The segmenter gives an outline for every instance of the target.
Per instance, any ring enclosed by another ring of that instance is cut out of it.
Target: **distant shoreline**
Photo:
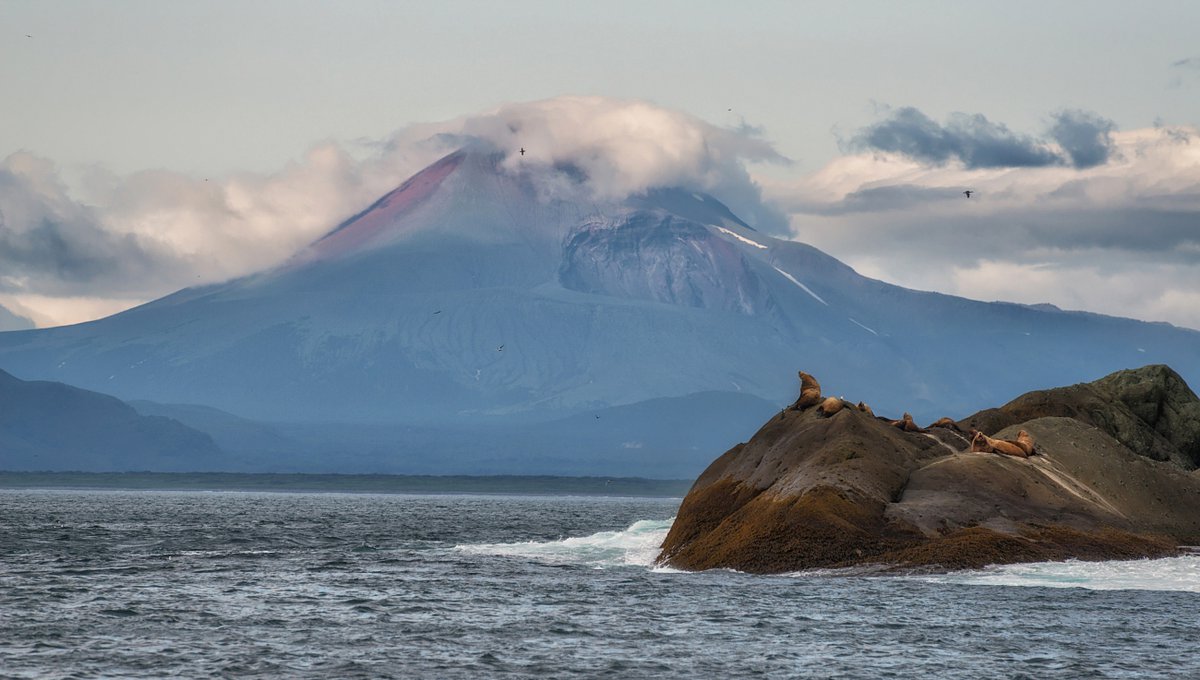
[[[476,494],[683,497],[691,486],[693,480],[667,480],[627,477],[571,477],[549,476],[444,476],[426,475],[202,472],[194,473],[124,472],[22,472],[0,471],[0,489],[51,489],[219,491],[339,492],[352,493],[472,493]]]

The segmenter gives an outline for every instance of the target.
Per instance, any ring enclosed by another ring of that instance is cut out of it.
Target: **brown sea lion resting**
[[[844,408],[846,404],[841,398],[835,397],[828,397],[822,401],[817,411],[827,417],[832,416]]]
[[[818,404],[822,401],[820,384],[813,376],[802,371],[798,373],[801,382],[801,386],[799,398],[793,405],[793,409],[801,410]]]
[[[869,416],[874,417],[874,413],[870,406],[861,401],[857,405],[858,410],[865,413]]]
[[[1035,442],[1031,435],[1026,430],[1020,430],[1014,443],[1018,446],[1025,452],[1027,456],[1031,456],[1035,454]]]
[[[972,437],[970,452],[995,453],[1017,457],[1026,458],[1031,454],[1033,446],[1031,437],[1025,432],[1029,447],[1029,451],[1016,441],[994,439],[981,432],[975,431]]]
[[[916,425],[912,417],[909,413],[905,412],[900,420],[889,421],[891,425],[907,432],[924,432],[923,429]]]
[[[942,417],[928,427],[932,428],[936,427],[950,429],[961,433],[962,431],[954,420],[948,417]]]

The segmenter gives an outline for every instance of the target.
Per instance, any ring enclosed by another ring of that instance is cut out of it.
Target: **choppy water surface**
[[[651,562],[679,500],[595,498],[140,492],[0,491],[0,677],[186,676],[387,677],[605,676],[614,677],[1200,677],[1195,635],[1200,626],[1200,557],[1126,563],[1026,565],[931,577],[878,577],[819,574],[764,577],[727,572],[688,574],[653,568]]]

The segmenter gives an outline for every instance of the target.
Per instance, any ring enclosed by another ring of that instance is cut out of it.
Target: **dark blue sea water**
[[[681,573],[653,568],[653,556],[679,500],[613,498],[0,490],[0,677],[17,677],[558,677],[792,677],[1083,678],[1200,677],[1200,557],[1124,563],[1029,565],[933,577],[808,574],[767,577],[727,572]]]

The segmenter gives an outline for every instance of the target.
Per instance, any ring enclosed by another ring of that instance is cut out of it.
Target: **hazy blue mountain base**
[[[242,471],[327,472],[458,475],[587,475],[636,474],[656,478],[691,478],[698,474],[715,454],[711,442],[737,442],[775,412],[777,407],[754,396],[723,393],[704,393],[676,399],[653,400],[650,404],[608,408],[545,423],[482,423],[458,428],[378,424],[283,423],[267,424],[250,421],[205,407],[169,406],[138,401],[135,405],[141,413],[169,417],[210,434],[233,462],[217,469]],[[129,469],[153,469],[131,460]]]
[[[33,322],[27,318],[16,314],[4,307],[0,305],[0,331],[21,330],[34,328]]]
[[[758,234],[709,195],[665,188],[624,202],[599,202],[588,196],[577,168],[509,167],[498,154],[470,151],[453,154],[427,169],[278,268],[226,283],[183,291],[106,319],[64,328],[0,333],[0,367],[24,379],[53,380],[157,404],[198,404],[236,415],[241,421],[201,408],[142,406],[208,432],[247,469],[675,475],[693,474],[734,443],[745,440],[770,413],[795,399],[799,368],[818,376],[827,394],[865,401],[883,416],[910,412],[923,424],[945,415],[957,418],[1039,387],[1089,381],[1116,370],[1153,363],[1167,363],[1193,384],[1200,383],[1200,332],[1049,307],[980,302],[905,289],[867,278],[811,246]]]
[[[128,405],[113,397],[53,382],[19,380],[0,370],[0,470],[87,470],[96,471],[142,469],[181,471],[200,469],[219,469],[232,463],[208,435],[166,417],[140,414]]]

